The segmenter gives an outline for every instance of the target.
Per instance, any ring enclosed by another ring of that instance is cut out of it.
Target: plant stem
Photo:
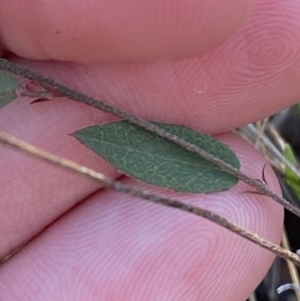
[[[299,209],[291,204],[282,197],[279,196],[269,189],[268,185],[261,180],[257,179],[253,179],[227,163],[195,145],[151,123],[124,111],[103,102],[92,97],[88,96],[66,86],[56,82],[44,76],[27,69],[18,64],[9,61],[2,58],[0,58],[0,68],[22,76],[28,79],[37,81],[46,88],[50,86],[56,89],[56,90],[60,95],[88,105],[106,112],[121,118],[129,122],[156,134],[190,151],[195,153],[226,171],[252,187],[259,193],[269,197],[283,206],[288,210],[299,217],[300,217],[300,209]]]
[[[86,167],[80,165],[72,161],[52,154],[16,138],[6,133],[0,132],[0,141],[5,144],[18,149],[37,158],[51,163],[60,167],[85,176],[95,181],[102,183],[104,186],[119,192],[125,193],[148,201],[184,211],[204,218],[218,225],[223,227],[236,234],[256,244],[282,258],[290,261],[299,266],[300,266],[300,258],[298,255],[284,249],[260,237],[259,235],[247,230],[228,220],[210,211],[187,204],[175,199],[169,198],[143,190],[141,190],[114,180],[104,175]]]

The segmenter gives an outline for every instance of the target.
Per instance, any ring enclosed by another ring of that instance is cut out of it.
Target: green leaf
[[[300,199],[300,180],[298,176],[288,167],[286,167],[285,170],[286,181],[288,185],[292,188],[299,199]],[[284,157],[292,164],[296,167],[298,163],[293,151],[290,145],[288,144],[286,144],[284,148],[283,153]]]
[[[176,191],[198,193],[198,192],[207,193],[222,191],[229,189],[237,183],[238,179],[234,176],[222,170],[217,166],[211,163],[199,156],[150,132],[124,121],[120,121],[102,125],[91,126],[80,130],[73,134],[79,141],[124,173],[148,183],[172,189]],[[186,127],[182,126],[159,123],[155,124],[174,134],[183,138],[187,141],[196,145],[237,168],[241,167],[239,161],[235,154],[225,145],[219,142],[210,136],[200,133]]]
[[[17,78],[11,75],[7,72],[0,70],[0,108],[1,108],[13,101],[13,100],[17,98],[16,90],[19,86],[19,82]]]

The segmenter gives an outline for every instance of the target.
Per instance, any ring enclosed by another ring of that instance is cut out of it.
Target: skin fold
[[[266,160],[245,141],[229,132],[234,128],[265,117],[299,101],[300,57],[299,19],[300,1],[259,0],[253,1],[228,0],[200,1],[142,1],[10,1],[0,0],[0,38],[2,55],[78,90],[96,97],[145,119],[180,124],[211,134],[230,146],[240,158],[242,171],[255,178],[260,178]],[[1,258],[20,245],[29,242],[21,252],[0,267],[0,300],[223,300],[244,301],[265,275],[274,258],[272,254],[205,220],[184,213],[103,189],[94,183],[1,146],[1,195],[0,200]],[[217,213],[275,243],[281,242],[283,209],[265,197],[254,194],[244,194],[250,188],[242,182],[227,192],[205,195],[180,194],[152,187],[121,175],[114,168],[67,135],[85,126],[113,121],[115,117],[64,98],[29,106],[30,98],[20,98],[0,111],[0,129],[54,153],[63,156],[130,184],[174,197]],[[279,185],[271,168],[267,165],[265,173],[269,187],[280,195]]]

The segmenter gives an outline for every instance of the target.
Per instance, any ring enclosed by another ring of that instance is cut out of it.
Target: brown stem
[[[117,108],[107,104],[104,102],[88,96],[43,76],[27,69],[15,63],[6,60],[0,57],[0,68],[7,71],[23,76],[28,79],[37,81],[46,88],[49,86],[54,87],[60,95],[77,101],[101,110],[126,120],[129,122],[156,134],[190,151],[195,153],[221,168],[251,186],[258,192],[269,197],[283,206],[288,210],[299,217],[300,217],[300,209],[294,206],[287,201],[270,190],[266,183],[258,179],[253,179],[227,163],[195,145],[149,122]]]
[[[25,142],[5,133],[0,132],[0,141],[10,146],[23,151],[35,157],[46,161],[68,170],[81,174],[95,181],[102,183],[103,185],[116,191],[124,193],[159,204],[181,210],[204,218],[218,225],[223,227],[236,234],[256,244],[280,257],[290,261],[299,266],[300,266],[300,258],[298,255],[284,249],[262,238],[257,234],[253,233],[222,217],[212,212],[182,202],[178,200],[151,193],[150,191],[141,190],[114,180],[102,174],[88,168],[80,165],[70,160],[54,155]]]

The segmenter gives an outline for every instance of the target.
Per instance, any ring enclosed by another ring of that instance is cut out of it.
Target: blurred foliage
[[[300,178],[288,167],[286,167],[285,170],[285,175],[287,184],[293,189],[299,200],[300,200]],[[298,164],[297,160],[293,151],[293,150],[289,144],[286,144],[283,151],[284,157],[292,164],[296,167]]]

